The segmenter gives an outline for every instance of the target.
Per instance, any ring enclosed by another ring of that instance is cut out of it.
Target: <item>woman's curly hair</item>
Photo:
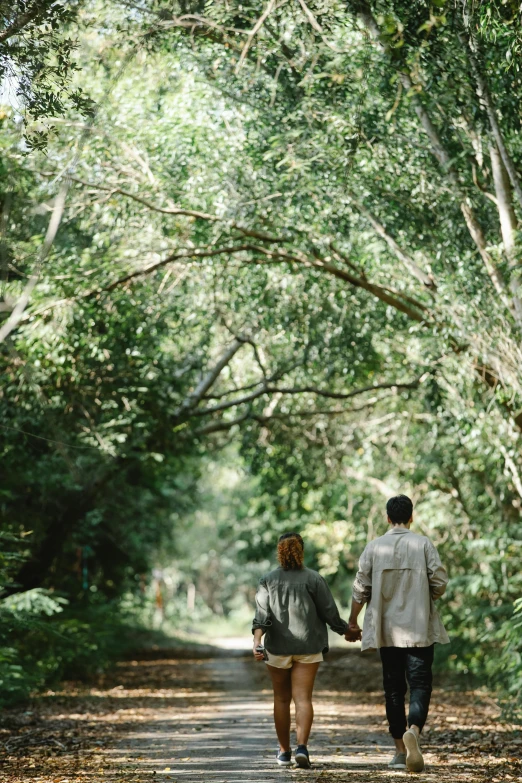
[[[292,532],[281,535],[278,541],[277,554],[278,560],[281,566],[285,570],[298,570],[303,568],[304,554],[304,543],[302,538],[298,533]]]

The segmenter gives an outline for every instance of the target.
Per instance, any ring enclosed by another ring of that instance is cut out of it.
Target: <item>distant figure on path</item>
[[[400,495],[389,499],[386,507],[390,528],[386,534],[369,543],[361,555],[358,572],[353,587],[352,606],[347,637],[351,641],[361,638],[361,632],[357,620],[365,602],[367,606],[362,632],[362,650],[379,648],[383,669],[383,681],[389,730],[395,741],[396,754],[388,767],[418,772],[424,770],[424,760],[420,749],[419,738],[427,717],[432,689],[432,667],[435,643],[447,644],[449,639],[433,602],[445,593],[448,578],[435,547],[428,538],[410,531],[413,515],[413,504],[407,496]],[[411,689],[407,730],[405,710],[406,682]]]
[[[297,742],[295,761],[299,767],[310,768],[310,760],[307,746],[313,719],[312,691],[318,667],[328,649],[327,625],[341,636],[348,632],[348,624],[341,618],[329,588],[323,577],[315,571],[304,567],[304,544],[301,535],[292,532],[283,534],[279,539],[277,554],[280,566],[261,578],[256,596],[256,612],[252,628],[254,636],[253,652],[257,661],[265,660],[272,680],[274,696],[274,718],[279,747],[276,759],[280,766],[290,766],[292,755],[290,741],[290,704],[293,698],[295,706]],[[265,633],[265,655],[256,649],[260,646]]]

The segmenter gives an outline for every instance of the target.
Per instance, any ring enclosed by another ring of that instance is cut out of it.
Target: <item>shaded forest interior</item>
[[[0,398],[1,468],[0,497],[0,703],[9,708],[61,682],[95,676],[134,647],[136,635],[157,630],[212,642],[212,635],[248,633],[256,581],[269,568],[279,533],[298,529],[305,539],[307,564],[325,575],[341,605],[347,606],[357,558],[368,540],[386,531],[385,500],[402,491],[415,503],[414,530],[431,536],[451,577],[440,611],[453,642],[439,654],[438,668],[471,677],[514,726],[521,709],[522,315],[520,221],[522,217],[522,16],[516,0],[404,2],[400,0],[241,0],[118,0],[52,3],[35,0],[0,0]]]

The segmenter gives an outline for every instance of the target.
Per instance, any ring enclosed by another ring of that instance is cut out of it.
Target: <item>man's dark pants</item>
[[[410,690],[410,701],[408,719],[408,726],[417,725],[421,731],[426,721],[432,689],[432,667],[434,652],[434,645],[427,647],[411,647],[407,648],[391,647],[380,647],[380,653],[383,669],[383,681],[386,704],[386,712],[391,734],[394,739],[401,739],[406,730],[405,697],[408,683]]]

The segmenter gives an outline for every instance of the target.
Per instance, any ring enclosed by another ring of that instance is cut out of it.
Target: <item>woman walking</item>
[[[341,636],[347,633],[348,625],[340,616],[328,585],[320,574],[304,566],[304,545],[302,537],[298,533],[290,532],[279,537],[277,553],[280,566],[261,578],[256,596],[256,613],[253,623],[254,644],[253,651],[257,661],[265,660],[271,677],[274,695],[274,721],[279,744],[277,764],[288,767],[291,763],[290,728],[290,702],[294,700],[296,721],[297,747],[294,760],[299,767],[308,768],[310,763],[307,745],[313,720],[312,692],[318,667],[328,649],[327,625]],[[256,649],[262,642],[264,633],[266,657]]]

